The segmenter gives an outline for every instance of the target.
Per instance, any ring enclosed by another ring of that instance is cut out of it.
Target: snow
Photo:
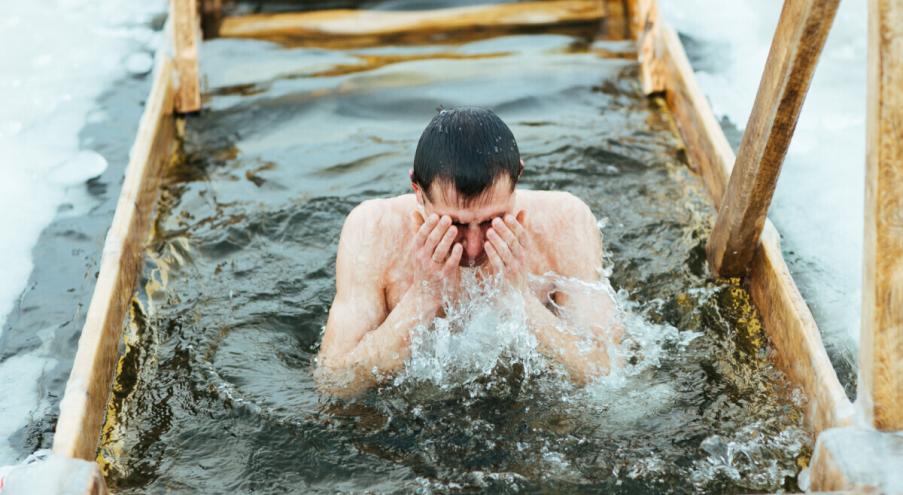
[[[64,204],[70,214],[90,208],[93,200],[84,191],[84,182],[104,172],[108,164],[99,153],[80,147],[79,132],[85,123],[97,118],[97,98],[118,79],[149,70],[148,61],[138,58],[154,48],[158,34],[150,27],[151,16],[165,11],[166,3],[162,0],[139,2],[119,0],[49,0],[40,2],[6,2],[0,24],[0,42],[5,47],[0,54],[0,208],[0,313],[0,334],[16,299],[24,290],[33,267],[32,250],[41,232],[54,218]],[[0,403],[0,465],[17,461],[3,440],[23,426],[29,413],[37,407],[36,377],[55,361],[43,346],[29,354],[15,356],[0,363],[0,381],[3,385],[3,399]]]

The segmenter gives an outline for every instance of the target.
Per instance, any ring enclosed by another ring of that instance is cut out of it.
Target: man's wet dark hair
[[[467,203],[485,194],[495,182],[505,176],[509,177],[513,191],[521,171],[519,150],[513,134],[504,122],[491,110],[475,107],[441,109],[426,127],[421,136],[415,154],[412,179],[430,200],[430,186],[435,182],[453,184],[461,201]]]

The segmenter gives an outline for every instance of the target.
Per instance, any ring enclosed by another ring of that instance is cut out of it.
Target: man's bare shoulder
[[[398,252],[396,246],[408,238],[411,224],[410,213],[416,206],[416,199],[413,194],[399,196],[367,200],[354,207],[345,219],[338,254],[353,252],[356,259],[371,266],[378,271],[391,263],[393,254]]]
[[[596,220],[588,205],[583,200],[569,192],[561,191],[535,190],[518,190],[518,198],[528,212],[529,221],[547,230],[551,228],[557,235],[574,229],[585,230],[587,223],[595,224]]]
[[[345,229],[352,229],[356,231],[370,233],[388,228],[404,228],[407,224],[410,213],[416,206],[416,199],[412,193],[394,197],[365,200],[353,208],[345,220]]]

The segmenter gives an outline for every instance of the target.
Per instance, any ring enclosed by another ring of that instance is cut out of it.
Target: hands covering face
[[[492,225],[486,234],[487,240],[483,245],[494,273],[501,274],[511,286],[521,292],[527,290],[527,281],[528,271],[526,254],[529,250],[529,238],[523,225],[526,212],[520,211],[516,217],[510,214],[492,220]]]
[[[440,216],[434,213],[424,218],[420,212],[414,212],[414,224],[417,229],[411,249],[412,256],[411,260],[414,283],[428,286],[439,301],[440,288],[444,287],[455,289],[459,280],[459,265],[463,255],[463,245],[455,240],[459,232],[448,215]],[[520,291],[526,290],[528,270],[526,261],[529,239],[523,224],[526,212],[522,211],[516,216],[509,214],[492,219],[491,226],[486,232],[484,247],[491,271],[502,276],[512,287]]]
[[[414,211],[414,224],[417,230],[412,242],[411,251],[412,270],[415,287],[426,285],[428,290],[437,301],[441,300],[441,289],[444,284],[452,287],[456,286],[459,275],[458,267],[463,253],[463,246],[458,242],[454,242],[457,236],[457,228],[452,225],[451,217],[431,214],[425,220],[420,212]]]

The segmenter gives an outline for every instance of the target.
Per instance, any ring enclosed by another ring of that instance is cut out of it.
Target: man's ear
[[[422,212],[418,209],[412,210],[411,216],[414,227],[414,231],[416,231],[425,223],[425,219]]]
[[[411,186],[417,200],[418,204],[422,207],[424,206],[423,193],[422,189],[420,187],[417,183],[412,181]]]

